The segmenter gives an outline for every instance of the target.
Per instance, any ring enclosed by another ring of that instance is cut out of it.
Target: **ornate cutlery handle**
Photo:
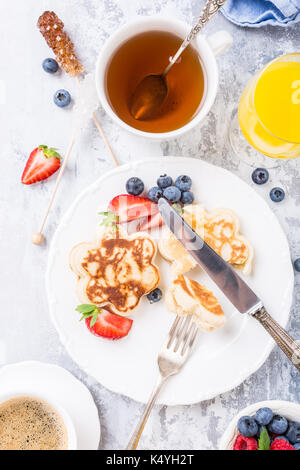
[[[185,49],[207,23],[218,11],[225,3],[228,0],[208,0],[203,9],[196,23],[176,53],[163,73],[164,77],[168,73],[170,69],[174,64]]]
[[[188,36],[186,38],[184,42],[188,45],[208,22],[218,11],[225,3],[228,0],[208,0],[203,9],[195,25],[192,29]]]
[[[277,344],[282,350],[289,359],[300,372],[300,347],[294,339],[273,319],[263,307],[261,310],[253,315],[273,338]]]

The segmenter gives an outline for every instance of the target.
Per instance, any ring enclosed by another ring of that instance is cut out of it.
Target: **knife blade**
[[[158,202],[159,210],[165,223],[178,240],[193,258],[203,269],[240,313],[247,313],[251,315],[260,323],[299,371],[300,371],[300,348],[299,341],[295,341],[269,314],[264,307],[262,302],[241,277],[206,243],[165,199],[160,198]]]
[[[164,221],[171,231],[193,258],[204,270],[241,314],[242,313],[248,313],[252,314],[261,309],[263,305],[262,302],[252,290],[234,270],[205,242],[179,214],[165,199],[160,198],[158,204],[161,215]]]

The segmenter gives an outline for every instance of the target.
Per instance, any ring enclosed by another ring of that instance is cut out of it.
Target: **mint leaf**
[[[264,426],[261,431],[258,443],[258,450],[270,450],[270,440],[267,429]]]
[[[90,323],[90,327],[94,326],[97,320],[98,316],[101,312],[101,311],[96,305],[90,304],[82,304],[78,306],[75,310],[82,314],[82,315],[79,321],[85,320],[86,319],[91,318]]]
[[[117,229],[117,224],[119,223],[119,219],[117,215],[112,211],[106,211],[104,212],[98,212],[100,213],[98,214],[103,216],[103,218],[100,224],[102,226],[110,227],[112,230],[116,231]]]
[[[82,314],[89,313],[93,312],[95,310],[96,306],[92,304],[82,304],[78,306],[77,307],[75,310]]]
[[[90,323],[90,327],[94,326],[97,320],[98,316],[98,312],[94,314],[91,319]]]

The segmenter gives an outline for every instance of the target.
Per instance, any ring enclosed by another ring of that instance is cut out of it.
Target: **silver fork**
[[[169,377],[178,373],[186,362],[197,335],[198,329],[190,314],[186,317],[181,317],[177,316],[162,347],[158,357],[159,376],[155,387],[151,395],[143,413],[132,435],[126,448],[126,450],[135,450],[137,447],[142,433],[146,423],[160,391],[165,382]]]

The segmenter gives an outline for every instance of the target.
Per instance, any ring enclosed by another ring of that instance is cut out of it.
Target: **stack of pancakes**
[[[201,206],[193,204],[184,207],[182,216],[187,222],[225,261],[242,270],[243,274],[250,274],[253,261],[253,248],[247,239],[240,234],[240,224],[237,215],[232,211],[228,209],[217,209],[209,213]],[[187,273],[190,269],[194,268],[197,264],[190,254],[184,248],[167,227],[164,227],[159,243],[159,251],[164,258],[172,263],[171,267],[171,271],[174,276]]]
[[[175,279],[166,295],[166,304],[169,310],[178,315],[192,315],[193,319],[199,328],[205,331],[212,331],[223,326],[225,322],[225,315],[215,295],[197,282],[182,276],[197,265],[195,261],[167,227],[165,227],[159,241],[159,250],[162,256],[171,263],[171,271]],[[193,204],[185,207],[182,216],[187,222],[206,242],[212,248],[227,262],[240,269],[245,275],[251,272],[253,261],[253,248],[247,239],[240,234],[240,226],[238,217],[235,213],[227,209],[218,209],[208,213],[202,206]]]
[[[114,313],[122,315],[130,315],[139,304],[142,297],[157,287],[160,277],[158,268],[154,263],[156,252],[156,245],[153,239],[146,233],[135,233],[129,236],[126,232],[120,229],[116,231],[106,228],[101,231],[94,242],[81,243],[73,248],[70,254],[70,267],[78,277],[77,286],[77,295],[81,303],[95,304],[99,307],[104,307]],[[171,286],[166,294],[166,304],[169,310],[179,315],[191,315],[199,328],[206,331],[212,331],[223,326],[225,321],[224,313],[214,294],[196,281],[189,279],[183,275],[196,266],[196,262],[175,237],[168,228],[164,226],[159,242],[159,250],[162,256],[171,263],[171,271],[174,279]],[[183,217],[202,238],[227,262],[242,270],[244,274],[250,274],[253,262],[253,248],[247,239],[240,234],[240,226],[238,217],[235,213],[227,209],[218,209],[208,213],[201,205],[194,204],[184,207]]]

